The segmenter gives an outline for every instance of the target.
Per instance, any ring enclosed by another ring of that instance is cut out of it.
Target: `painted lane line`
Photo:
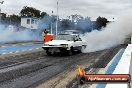
[[[118,52],[113,58],[107,65],[106,69],[106,73],[104,74],[112,74],[116,68],[125,50],[124,48],[123,48],[118,51]],[[105,88],[107,84],[99,84],[95,87],[98,88]],[[112,86],[111,88],[113,88]]]

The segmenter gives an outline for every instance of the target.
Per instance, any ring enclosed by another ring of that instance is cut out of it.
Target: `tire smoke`
[[[9,29],[9,28],[2,24],[0,26],[0,34],[1,32],[0,37],[0,43],[13,42],[18,41],[22,41],[35,40],[35,37],[33,37],[31,32],[27,30],[21,31],[17,31],[17,32],[10,30]]]
[[[123,15],[119,17],[117,21],[109,23],[106,28],[104,28],[100,31],[95,30],[89,33],[85,33],[84,35],[81,35],[82,39],[86,41],[87,47],[85,49],[81,50],[85,53],[97,51],[110,48],[111,47],[124,43],[124,41],[127,37],[131,36],[132,32],[132,14],[128,14],[130,15]]]

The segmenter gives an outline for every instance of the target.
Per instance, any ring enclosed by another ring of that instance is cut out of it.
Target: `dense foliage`
[[[38,28],[42,30],[43,29],[48,28],[46,29],[51,29],[51,24],[53,28],[53,31],[55,31],[56,25],[56,18],[58,18],[54,15],[50,16],[45,12],[41,12],[41,11],[37,9],[32,7],[24,6],[22,10],[21,10],[19,15],[14,15],[16,14],[10,15],[8,15],[4,13],[1,13],[1,19],[0,21],[1,23],[9,25],[9,24],[13,25],[20,26],[21,18],[22,17],[24,16],[29,17],[36,17],[41,19],[41,23],[40,21]],[[102,17],[99,16],[95,21],[93,21],[89,18],[91,17],[84,17],[80,15],[75,14],[75,15],[68,16],[66,19],[59,19],[58,22],[58,30],[65,30],[69,29],[74,30],[81,30],[83,32],[91,32],[93,30],[99,30],[103,27],[107,27],[106,26],[109,21],[106,18]]]

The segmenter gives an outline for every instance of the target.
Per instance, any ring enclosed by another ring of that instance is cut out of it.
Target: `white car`
[[[58,34],[55,38],[54,40],[44,43],[44,46],[42,48],[46,51],[47,55],[50,55],[55,52],[59,52],[67,54],[72,55],[74,51],[81,51],[83,47],[84,49],[86,46],[86,42],[82,40],[81,39],[78,34]]]

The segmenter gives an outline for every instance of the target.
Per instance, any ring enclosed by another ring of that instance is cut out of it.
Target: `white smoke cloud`
[[[84,53],[97,51],[109,48],[116,45],[124,43],[125,38],[127,38],[129,34],[130,36],[132,33],[132,14],[128,14],[130,15],[124,15],[119,17],[117,21],[114,22],[109,24],[106,28],[102,29],[102,31],[98,31],[96,30],[89,33],[87,33],[83,36],[81,37],[87,42],[87,46],[86,49],[83,50]]]
[[[34,40],[35,40],[35,36],[33,36],[31,32],[26,30],[25,31],[21,31],[15,32],[13,30],[9,30],[9,28],[4,26],[5,25],[0,25],[0,34],[1,32],[0,37],[0,43],[7,42],[21,41]]]

